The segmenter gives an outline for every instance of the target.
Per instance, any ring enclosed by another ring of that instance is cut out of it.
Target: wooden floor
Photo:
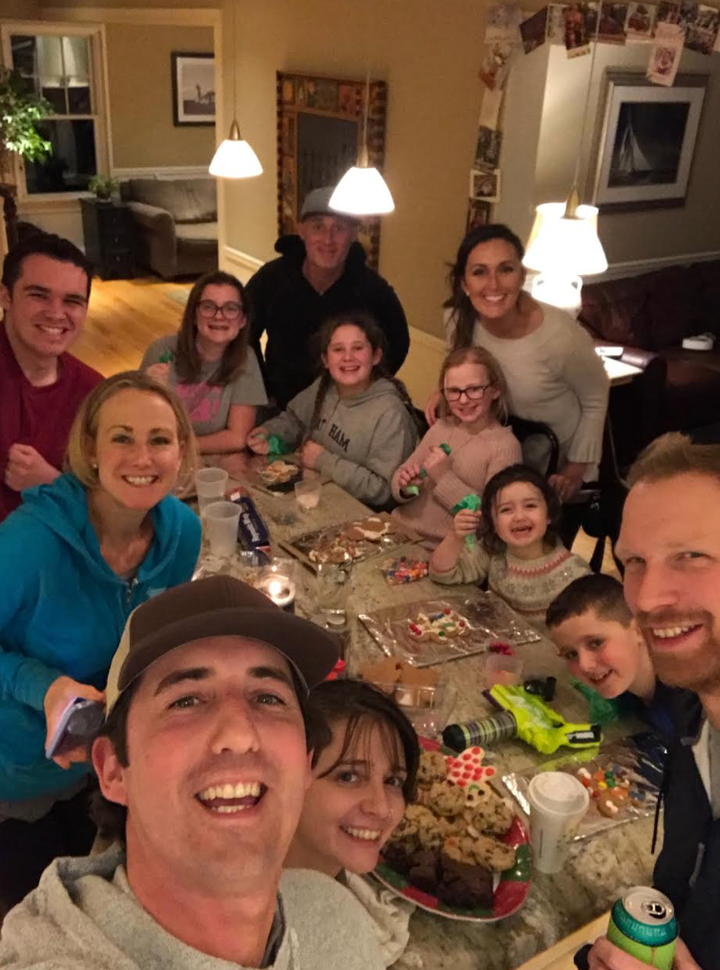
[[[159,336],[178,331],[184,306],[168,294],[191,289],[191,283],[163,282],[156,278],[144,279],[104,281],[96,278],[93,282],[88,315],[84,330],[73,348],[73,354],[106,376],[125,370],[137,368],[148,345]]]
[[[105,281],[96,278],[93,282],[89,311],[84,330],[74,347],[72,353],[107,377],[122,370],[137,368],[148,345],[159,336],[175,332],[179,326],[184,306],[169,294],[191,289],[191,283],[164,282],[157,278]],[[400,375],[413,393],[417,405],[423,407],[425,402],[414,391],[428,383],[428,350],[421,344],[413,345]],[[595,543],[581,531],[574,544],[573,551],[589,561]],[[603,571],[619,578],[608,544],[603,563]]]

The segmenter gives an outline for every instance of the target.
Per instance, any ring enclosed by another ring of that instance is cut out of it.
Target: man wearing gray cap
[[[137,608],[131,615],[108,677],[106,727],[93,744],[92,758],[107,807],[115,810],[114,826],[121,841],[97,857],[56,860],[44,873],[38,888],[6,917],[0,948],[0,965],[7,969],[37,966],[102,970],[226,970],[230,967],[272,967],[276,970],[372,970],[383,966],[371,922],[345,888],[323,874],[291,869],[280,879],[285,855],[298,821],[310,775],[312,728],[306,705],[307,691],[329,674],[338,657],[333,637],[308,621],[283,612],[259,592],[231,577],[215,576],[171,589]]]
[[[264,366],[267,391],[281,409],[316,378],[319,361],[312,337],[329,316],[351,311],[363,311],[373,316],[384,332],[387,346],[387,366],[394,375],[407,355],[409,344],[408,325],[402,306],[393,289],[380,275],[366,265],[365,251],[357,239],[358,224],[356,218],[332,210],[328,204],[334,187],[324,187],[310,191],[303,202],[297,234],[282,235],[274,246],[280,257],[264,265],[248,282],[246,291],[251,311],[251,335],[258,357],[261,361],[260,337],[267,332]]]

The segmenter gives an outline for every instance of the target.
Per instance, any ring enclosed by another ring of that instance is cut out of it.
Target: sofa
[[[136,229],[137,247],[136,262],[148,268],[165,279],[186,275],[197,275],[216,269],[218,265],[218,233],[216,187],[214,178],[179,179],[130,179],[121,183],[121,197],[131,210]]]
[[[664,431],[677,430],[702,438],[706,429],[716,426],[720,432],[720,260],[667,268],[638,276],[589,284],[583,287],[579,319],[597,342],[623,346],[622,359],[641,368],[643,372],[631,383],[613,389],[610,406],[612,424],[618,450],[618,465],[625,468],[645,444]],[[716,349],[708,351],[682,349],[682,338],[710,331],[717,336]],[[704,437],[714,440],[714,432]]]

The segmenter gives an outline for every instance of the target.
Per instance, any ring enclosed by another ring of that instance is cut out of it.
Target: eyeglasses
[[[231,321],[239,318],[243,312],[242,306],[235,302],[228,302],[220,306],[211,300],[201,300],[198,304],[198,311],[202,316],[210,318],[215,317],[219,310],[224,318]]]
[[[445,388],[443,392],[445,399],[449,402],[458,402],[464,393],[468,400],[475,401],[483,399],[486,390],[493,385],[489,383],[485,385],[472,385],[464,388],[450,387]]]

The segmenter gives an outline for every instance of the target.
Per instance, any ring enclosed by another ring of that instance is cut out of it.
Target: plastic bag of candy
[[[429,565],[427,560],[412,558],[403,556],[398,558],[387,560],[381,564],[381,571],[388,585],[400,585],[420,580],[428,575]]]

